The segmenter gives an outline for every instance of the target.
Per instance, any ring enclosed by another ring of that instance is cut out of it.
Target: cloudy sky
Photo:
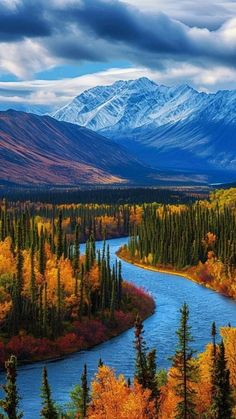
[[[187,83],[200,90],[211,91],[236,88],[236,2],[224,0],[58,0],[1,0],[0,19],[0,108],[28,106],[48,109],[60,107],[82,91],[96,85],[110,84],[119,79],[130,79],[146,76],[151,78],[157,82],[169,85]]]

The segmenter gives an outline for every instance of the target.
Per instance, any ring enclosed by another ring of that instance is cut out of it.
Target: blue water
[[[159,369],[169,367],[168,357],[174,353],[176,341],[175,332],[178,326],[179,318],[179,309],[184,302],[188,303],[190,310],[190,320],[192,327],[192,333],[197,339],[194,344],[197,351],[202,351],[205,345],[210,339],[211,324],[214,320],[218,327],[230,324],[236,327],[236,302],[179,276],[172,275],[144,270],[122,261],[123,277],[129,281],[148,290],[156,301],[156,312],[144,322],[145,330],[145,337],[149,348],[157,348],[158,362]],[[134,367],[133,330],[129,330],[121,335],[90,350],[77,353],[59,361],[46,363],[54,400],[61,405],[67,402],[70,391],[76,383],[80,382],[80,377],[84,363],[87,363],[90,378],[95,374],[100,356],[107,365],[115,368],[118,373],[123,373],[128,377],[133,377]],[[22,400],[21,404],[24,411],[24,418],[34,419],[39,417],[40,403],[39,395],[40,391],[42,368],[45,362],[20,367],[18,373],[18,385]],[[128,240],[121,238],[108,241],[110,247],[111,261],[115,261],[115,254],[119,247]],[[102,242],[97,242],[97,249],[102,246]],[[4,377],[1,373],[0,382],[4,382]]]

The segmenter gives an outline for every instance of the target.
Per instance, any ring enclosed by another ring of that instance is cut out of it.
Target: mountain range
[[[0,151],[1,155],[0,176],[0,185],[16,184],[27,185],[76,185],[85,184],[146,185],[168,185],[205,184],[209,182],[233,182],[236,178],[236,91],[220,91],[214,94],[200,93],[187,85],[172,87],[159,85],[145,77],[136,80],[119,81],[109,86],[99,86],[85,91],[68,104],[51,115],[39,115],[27,112],[10,110],[0,112]]]
[[[131,154],[146,164],[155,168],[165,170],[183,170],[189,172],[196,171],[200,174],[207,175],[209,179],[217,181],[228,181],[236,177],[236,91],[219,91],[215,93],[198,92],[186,84],[172,87],[160,85],[144,77],[136,80],[124,81],[119,81],[110,86],[99,86],[88,90],[76,97],[72,102],[55,112],[51,115],[58,120],[81,125],[101,134],[126,147]]]
[[[64,122],[60,122],[50,116],[42,116],[10,110],[5,112],[0,112],[0,153],[1,157],[0,172],[0,184],[43,185],[67,185],[92,184],[113,184],[154,182],[158,177],[158,173],[141,164],[121,147],[102,136],[86,128]]]

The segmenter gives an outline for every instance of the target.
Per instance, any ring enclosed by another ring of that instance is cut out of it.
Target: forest
[[[190,419],[194,418],[225,419],[236,418],[236,329],[229,326],[220,329],[221,337],[220,341],[216,325],[213,321],[209,337],[211,341],[207,346],[204,352],[196,355],[192,347],[193,338],[189,321],[189,310],[185,302],[180,310],[179,327],[177,331],[177,343],[175,351],[171,356],[171,368],[167,371],[158,369],[156,361],[156,349],[147,350],[143,324],[138,315],[135,322],[134,344],[135,352],[135,373],[132,379],[123,375],[116,376],[115,372],[100,359],[97,373],[89,386],[87,375],[87,367],[85,363],[80,382],[71,390],[69,402],[63,406],[58,406],[54,401],[53,394],[50,387],[50,379],[45,366],[42,373],[41,402],[40,417],[46,419],[73,419],[77,418],[100,419],[152,419],[183,418]],[[23,413],[20,408],[20,397],[17,387],[17,360],[15,356],[11,356],[5,363],[6,373],[6,381],[3,387],[4,396],[0,402],[0,406],[8,418],[20,418]]]
[[[213,191],[209,200],[197,201],[191,205],[171,205],[149,204],[142,206],[141,215],[141,221],[132,225],[131,230],[129,244],[120,250],[119,256],[127,260],[157,269],[181,273],[193,280],[235,299],[236,296],[236,189]]]
[[[185,302],[179,310],[179,327],[176,333],[176,348],[165,356],[170,360],[170,368],[166,370],[160,369],[157,362],[158,348],[148,349],[149,345],[145,340],[143,321],[157,309],[151,295],[125,280],[122,275],[122,262],[111,263],[109,246],[105,239],[129,236],[128,244],[117,251],[120,258],[145,267],[180,274],[232,298],[236,298],[236,189],[213,191],[208,199],[180,202],[134,203],[72,203],[62,204],[51,202],[23,201],[1,199],[0,204],[0,366],[5,369],[6,377],[1,393],[0,408],[0,418],[17,419],[23,417],[17,383],[17,365],[38,360],[54,359],[101,343],[134,326],[135,373],[133,377],[120,376],[100,359],[96,374],[90,383],[86,364],[81,379],[71,392],[66,406],[55,403],[56,395],[50,386],[50,378],[46,366],[42,372],[40,418],[71,419],[77,418],[106,419],[168,419],[208,419],[236,419],[236,329],[229,324],[219,329],[213,321],[209,336],[209,343],[201,354],[194,351],[194,341],[189,320],[191,314]],[[96,249],[95,240],[102,240],[101,250]],[[86,243],[82,252],[80,243]]]
[[[0,366],[2,366],[10,354],[17,356],[19,363],[57,357],[96,345],[120,333],[133,325],[137,312],[144,319],[154,311],[154,303],[150,295],[123,280],[121,263],[116,262],[111,267],[109,250],[104,237],[127,235],[133,209],[129,206],[84,205],[58,206],[28,203],[9,203],[5,200],[1,202],[0,213]],[[102,251],[96,251],[95,239],[104,239]],[[86,241],[85,252],[80,254],[80,241]]]

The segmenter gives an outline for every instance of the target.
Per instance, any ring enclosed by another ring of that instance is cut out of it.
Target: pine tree
[[[0,406],[6,414],[9,419],[19,419],[23,417],[23,414],[18,412],[19,401],[20,399],[18,395],[16,382],[17,374],[16,368],[17,364],[17,360],[15,356],[12,355],[9,360],[5,362],[6,374],[7,383],[2,386],[2,388],[5,394],[5,399],[0,401]]]
[[[188,323],[189,319],[189,310],[187,305],[185,302],[180,310],[181,315],[180,326],[177,332],[178,342],[176,352],[172,359],[173,362],[174,372],[172,372],[172,377],[177,380],[177,384],[174,389],[175,393],[180,399],[176,408],[176,419],[191,419],[196,417],[195,408],[195,392],[192,387],[191,384],[197,380],[197,367],[193,363],[193,351],[190,346],[190,344],[193,340],[191,333],[191,328]]]
[[[39,271],[41,275],[44,275],[45,271],[46,263],[45,246],[45,241],[43,227],[41,227],[39,243]]]
[[[213,360],[215,360],[216,356],[216,326],[214,321],[212,324],[211,334],[212,338],[213,350]]]
[[[79,225],[76,225],[75,234],[75,239],[73,253],[73,258],[72,263],[74,274],[75,277],[79,269],[79,260],[80,256],[79,241]]]
[[[58,218],[57,233],[57,259],[60,259],[63,253],[63,239],[62,222],[62,213],[60,210]]]
[[[57,273],[57,318],[56,320],[57,324],[56,328],[57,330],[57,334],[60,335],[62,331],[62,293],[61,282],[60,269],[58,266]]]
[[[219,347],[219,352],[216,357],[216,359],[213,371],[212,380],[214,390],[213,395],[211,409],[211,417],[214,419],[230,419],[232,416],[231,390],[230,386],[230,382],[229,378],[230,374],[226,364],[224,343],[222,341]]]
[[[155,405],[157,411],[158,409],[158,405],[160,394],[157,383],[156,374],[157,374],[156,357],[156,350],[154,349],[149,352],[148,353],[146,358],[147,360],[147,386],[151,391],[151,398],[155,401]]]
[[[136,353],[135,372],[135,378],[138,382],[140,384],[145,388],[147,387],[148,378],[147,377],[147,369],[146,348],[146,344],[143,337],[143,325],[141,320],[139,316],[137,316],[135,324],[135,349]]]
[[[87,367],[85,363],[81,379],[81,387],[82,391],[81,398],[81,405],[80,410],[81,416],[83,419],[86,418],[88,405],[89,403],[89,391],[87,379]]]
[[[36,300],[36,286],[35,275],[34,258],[35,254],[34,249],[34,243],[32,243],[31,248],[30,256],[31,264],[31,273],[30,282],[31,300],[32,304],[34,304]]]
[[[45,366],[43,369],[43,374],[41,392],[42,404],[42,408],[40,414],[41,418],[48,419],[57,419],[58,415],[53,401],[51,397],[51,390],[48,381],[47,370]]]

